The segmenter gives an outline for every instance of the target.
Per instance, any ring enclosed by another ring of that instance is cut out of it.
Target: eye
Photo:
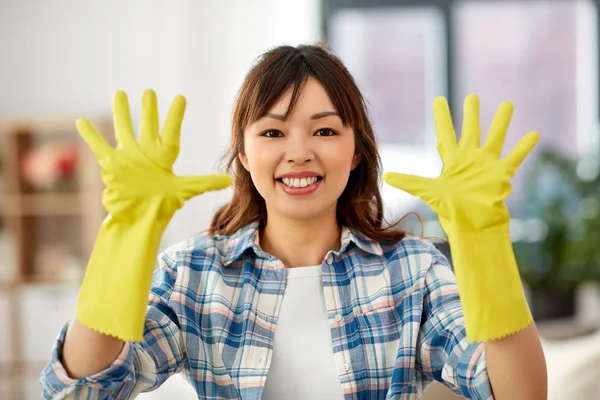
[[[268,130],[263,132],[261,135],[262,136],[270,138],[275,138],[284,136],[283,135],[283,133],[281,131],[274,129],[270,130]]]
[[[326,137],[333,136],[337,135],[337,133],[331,129],[329,128],[322,128],[324,129],[320,129],[317,131],[315,133],[316,136],[322,136]]]

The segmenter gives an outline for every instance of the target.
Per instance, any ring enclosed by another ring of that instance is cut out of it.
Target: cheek
[[[341,177],[349,175],[353,166],[354,154],[354,145],[348,145],[346,146],[341,146],[331,149],[324,155],[324,159],[327,160],[328,173]]]
[[[331,195],[340,196],[345,189],[347,185],[352,168],[353,155],[353,151],[344,151],[340,148],[338,148],[327,157],[326,166],[327,178],[328,186],[331,191]]]
[[[272,156],[270,157],[268,153],[262,152],[257,152],[248,157],[248,165],[251,173],[262,174],[268,170],[272,170],[272,165],[273,163]]]
[[[247,160],[248,167],[251,173],[253,170],[260,169],[260,166],[264,163],[265,153],[259,145],[255,144],[253,140],[249,140],[245,142],[245,153]]]
[[[249,146],[246,151],[247,162],[249,171],[253,181],[259,192],[264,185],[273,183],[273,175],[277,164],[277,160],[272,151],[268,151],[264,146]]]

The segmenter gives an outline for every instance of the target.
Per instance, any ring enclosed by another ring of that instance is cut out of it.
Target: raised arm
[[[420,197],[434,209],[449,240],[467,339],[471,342],[485,342],[487,372],[496,399],[545,399],[547,383],[545,362],[541,346],[523,290],[510,238],[510,216],[504,201],[511,193],[510,180],[538,140],[538,132],[529,132],[506,157],[500,158],[514,106],[508,102],[501,103],[484,144],[480,146],[479,105],[477,96],[471,95],[465,99],[462,137],[457,141],[448,105],[445,99],[437,98],[434,103],[435,126],[438,139],[438,149],[443,162],[442,174],[437,178],[431,179],[388,172],[384,177],[387,183]]]
[[[214,175],[191,177],[175,176],[171,168],[179,153],[179,137],[186,102],[183,96],[175,97],[161,133],[159,127],[156,96],[152,90],[146,90],[142,99],[142,111],[139,141],[134,135],[127,96],[122,92],[115,93],[113,102],[114,124],[117,144],[116,149],[109,145],[86,119],[78,120],[77,126],[81,135],[97,158],[102,170],[102,179],[106,187],[102,200],[108,214],[99,231],[86,271],[77,302],[76,317],[62,340],[56,354],[69,379],[88,377],[120,363],[126,363],[125,358],[132,356],[132,348],[147,348],[146,336],[154,324],[162,324],[162,315],[154,315],[160,319],[154,319],[151,306],[148,320],[146,314],[153,273],[162,234],[175,213],[190,198],[210,190],[217,190],[230,186],[231,180],[227,175]],[[158,304],[164,302],[165,306],[159,308],[163,314],[168,307],[168,297],[153,300]],[[176,337],[175,321],[157,328],[171,330]],[[159,283],[168,281],[165,276]]]

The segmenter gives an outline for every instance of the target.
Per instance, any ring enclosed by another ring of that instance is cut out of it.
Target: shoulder
[[[221,267],[229,264],[243,253],[247,247],[254,243],[254,235],[256,235],[256,230],[254,225],[248,225],[232,235],[222,235],[206,233],[202,233],[191,237],[168,247],[159,256],[159,262],[161,266],[175,270],[179,267],[183,266],[197,270],[203,270],[207,268]]]
[[[449,251],[449,247],[447,241],[441,238],[423,238],[407,235],[401,240],[394,243],[381,243],[382,254],[387,258],[393,259],[398,258],[403,259],[407,259],[423,257],[428,258],[434,263],[448,263]]]
[[[400,274],[399,278],[411,280],[424,280],[428,272],[435,267],[446,269],[451,272],[451,267],[449,259],[448,244],[442,239],[433,239],[421,238],[408,235],[398,242],[381,244],[382,254],[389,270],[391,274]]]

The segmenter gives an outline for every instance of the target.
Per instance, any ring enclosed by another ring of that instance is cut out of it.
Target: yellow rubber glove
[[[533,321],[523,290],[509,232],[510,217],[504,201],[511,193],[510,180],[520,165],[539,139],[538,132],[528,132],[507,157],[499,159],[513,110],[513,105],[509,102],[502,103],[496,114],[484,145],[480,147],[479,105],[477,96],[470,95],[465,99],[462,138],[457,142],[448,104],[443,97],[436,98],[434,102],[434,113],[438,144],[438,150],[443,162],[443,167],[440,177],[432,179],[394,173],[385,173],[382,178],[389,184],[419,197],[434,209],[449,240],[460,298],[463,308],[468,340],[473,342],[497,339],[517,332],[525,328]]]
[[[232,183],[228,175],[212,175],[193,177],[181,177],[173,175],[172,166],[179,153],[180,130],[186,103],[184,96],[177,96],[172,104],[160,136],[156,96],[152,90],[146,90],[142,98],[142,111],[139,142],[135,138],[126,94],[120,91],[115,93],[113,101],[114,126],[117,144],[116,149],[109,145],[86,119],[76,121],[78,130],[95,155],[102,169],[102,179],[106,187],[101,200],[109,214],[101,226],[89,261],[80,292],[75,316],[82,324],[99,332],[128,341],[138,341],[142,339],[150,286],[162,234],[176,211],[189,199],[206,191],[224,189]]]

